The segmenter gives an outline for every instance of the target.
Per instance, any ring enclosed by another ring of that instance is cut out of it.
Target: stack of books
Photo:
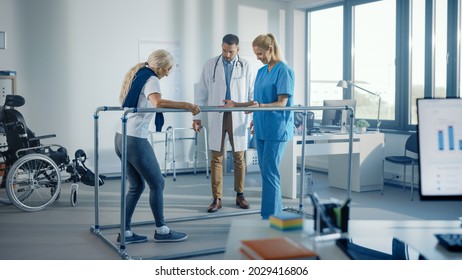
[[[302,229],[303,227],[303,219],[302,215],[294,213],[288,212],[281,212],[270,216],[269,220],[270,222],[270,226],[277,229],[285,231],[288,230],[295,230]]]
[[[276,237],[274,238],[270,238],[247,240],[242,240],[240,249],[241,253],[249,259],[256,260],[289,260],[302,259],[315,260],[320,258],[316,252],[309,249],[287,237]]]

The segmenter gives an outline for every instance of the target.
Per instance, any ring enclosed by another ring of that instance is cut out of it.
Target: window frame
[[[387,132],[407,132],[416,130],[416,125],[411,123],[412,106],[417,106],[412,103],[411,91],[412,83],[411,79],[412,67],[411,31],[412,1],[418,0],[396,0],[396,29],[395,88],[395,120],[382,120],[381,130]],[[447,21],[447,50],[448,58],[447,62],[446,93],[446,98],[459,98],[461,83],[461,28],[462,22],[461,17],[461,0],[448,0]],[[310,62],[308,58],[309,48],[308,38],[311,26],[308,19],[311,12],[343,5],[343,80],[353,80],[353,51],[354,6],[385,0],[345,0],[344,2],[329,4],[306,10],[306,30],[307,34],[306,51],[307,57],[306,61],[307,79],[306,83],[307,91],[307,103],[310,99]],[[435,0],[425,0],[425,38],[424,85],[424,98],[431,98],[435,97],[435,52],[434,48],[435,12]],[[343,91],[343,98],[348,99],[353,95],[350,87]],[[374,122],[374,118],[369,121]]]

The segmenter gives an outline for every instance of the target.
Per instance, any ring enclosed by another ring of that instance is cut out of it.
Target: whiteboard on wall
[[[148,40],[139,40],[139,62],[145,62],[151,53],[155,50],[160,49],[164,49],[168,51],[174,58],[175,64],[170,72],[168,76],[160,80],[161,89],[163,97],[170,100],[180,101],[183,99],[181,95],[181,71],[180,46],[179,42],[164,41]]]

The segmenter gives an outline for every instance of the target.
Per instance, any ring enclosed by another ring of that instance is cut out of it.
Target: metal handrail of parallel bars
[[[114,225],[100,225],[99,216],[99,180],[95,180],[95,223],[89,230],[96,235],[115,251],[124,259],[133,259],[133,257],[127,254],[124,234],[125,230],[126,180],[121,179],[121,199],[120,224]],[[351,164],[353,148],[353,127],[355,117],[353,108],[348,106],[302,106],[280,107],[235,107],[211,106],[200,106],[201,112],[236,112],[275,111],[291,111],[303,113],[303,123],[306,124],[306,116],[308,111],[317,110],[345,110],[349,112],[350,121],[348,155],[347,199],[351,197],[352,168]],[[123,108],[119,106],[100,106],[95,110],[94,117],[94,168],[95,178],[99,178],[99,116],[100,112],[117,111],[124,111],[121,118],[122,124],[122,137],[121,178],[125,178],[126,174],[126,166],[127,152],[126,148],[127,130],[126,126],[128,113],[184,113],[189,111],[182,109],[154,108],[145,109],[133,108]],[[219,218],[232,216],[253,214],[260,213],[260,210],[232,213],[217,215],[205,215],[193,217],[189,217],[166,220],[166,222],[178,222],[195,220]],[[221,253],[226,249],[217,247],[216,249],[204,250],[167,256],[149,257],[144,259],[176,259],[202,255]],[[115,228],[120,228],[121,236],[121,240],[118,247],[100,231],[104,229]],[[302,185],[304,181],[305,172],[301,172],[299,184],[300,196],[299,211],[303,212],[303,205],[304,189]],[[305,165],[305,153],[306,133],[302,133],[301,165],[303,169]],[[132,223],[134,226],[141,225],[153,224],[154,221]]]

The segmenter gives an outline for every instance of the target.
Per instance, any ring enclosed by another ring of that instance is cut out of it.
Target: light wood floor
[[[100,188],[100,202],[96,212],[94,188],[80,185],[77,207],[70,207],[69,186],[64,185],[60,199],[47,209],[37,212],[24,212],[11,205],[0,205],[0,259],[7,260],[41,259],[46,260],[62,259],[69,260],[113,260],[122,259],[116,241],[120,220],[120,179],[106,180],[105,185]],[[246,175],[246,187],[245,194],[251,205],[250,211],[237,208],[234,201],[235,195],[232,189],[233,177],[229,175],[225,176],[225,187],[222,211],[212,214],[206,213],[207,206],[211,203],[210,182],[203,173],[195,175],[191,174],[179,174],[174,182],[171,176],[166,177],[165,200],[165,217],[170,228],[188,233],[189,237],[186,242],[164,244],[154,243],[152,218],[147,200],[147,191],[141,198],[134,217],[135,226],[134,231],[148,236],[149,242],[138,244],[129,244],[124,252],[131,258],[163,258],[222,259],[228,236],[229,226],[232,219],[260,219],[258,212],[260,208],[260,174],[256,173]],[[383,197],[379,191],[360,193],[352,193],[351,219],[413,220],[418,219],[433,220],[437,219],[452,220],[462,216],[462,202],[436,202],[420,201],[416,191],[414,201],[410,201],[410,191],[403,192],[401,188],[394,186],[387,186]],[[346,199],[346,191],[329,187],[324,173],[313,173],[315,190],[323,200],[333,198],[342,201]],[[299,200],[284,199],[284,206],[298,209]],[[102,239],[89,230],[96,225],[102,227]],[[107,238],[108,243],[102,240]]]

